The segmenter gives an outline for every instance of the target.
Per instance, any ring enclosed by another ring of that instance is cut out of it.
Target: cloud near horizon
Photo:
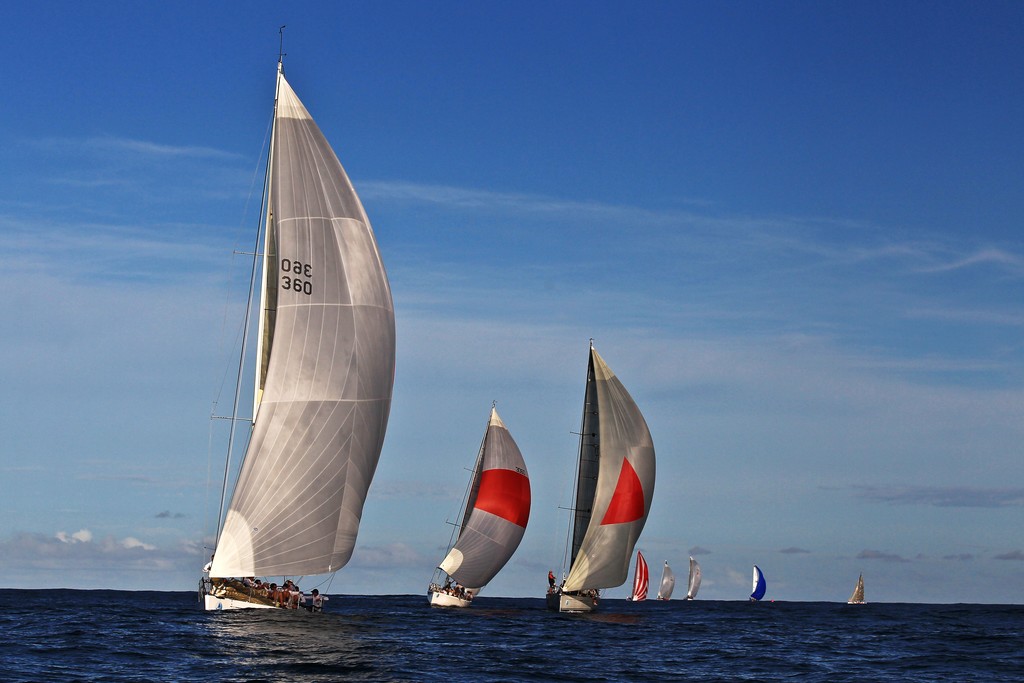
[[[971,507],[992,508],[1024,506],[1024,488],[933,487],[884,487],[863,485],[852,487],[858,497],[873,501],[894,504],[928,505],[938,507]]]
[[[354,550],[350,564],[352,567],[369,568],[382,568],[429,566],[429,561],[413,548],[405,543],[396,542],[383,545],[371,546],[359,546]]]
[[[177,547],[163,549],[132,536],[121,538],[110,536],[96,538],[90,530],[84,528],[72,533],[59,531],[51,536],[29,532],[19,532],[5,540],[0,540],[0,567],[6,575],[23,574],[27,571],[54,571],[62,573],[73,567],[77,570],[97,570],[115,573],[123,571],[168,571],[184,563],[195,563],[200,551],[194,544],[184,543]]]
[[[1019,550],[1012,551],[1000,554],[994,556],[994,559],[1003,560],[1024,561],[1024,552]]]
[[[858,559],[883,560],[881,561],[901,563],[911,562],[912,561],[897,554],[883,552],[883,551],[864,549],[855,557]]]
[[[782,554],[810,554],[810,551],[799,547],[791,546],[778,551]]]

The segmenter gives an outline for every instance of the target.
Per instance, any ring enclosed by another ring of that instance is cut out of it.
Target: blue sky
[[[0,446],[0,585],[188,589],[196,584],[213,524],[221,457],[209,416],[227,411],[224,383],[241,309],[246,257],[258,207],[258,167],[270,117],[279,26],[285,23],[288,78],[334,146],[365,202],[391,278],[398,322],[398,366],[390,426],[352,562],[334,579],[334,593],[421,593],[441,556],[493,400],[525,455],[533,486],[533,512],[521,548],[487,593],[540,596],[563,551],[589,338],[647,415],[659,458],[652,515],[639,544],[654,568],[668,559],[682,575],[689,553],[705,568],[701,598],[745,599],[754,562],[765,571],[772,600],[843,600],[863,571],[869,601],[1024,602],[1024,244],[1020,230],[1024,207],[1024,6],[1007,2],[738,2],[248,3],[213,8],[210,3],[36,2],[7,11],[6,88],[0,130],[0,232],[3,236]]]

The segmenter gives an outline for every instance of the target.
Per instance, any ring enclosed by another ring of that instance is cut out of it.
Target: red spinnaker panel
[[[627,459],[624,459],[616,487],[607,511],[601,523],[602,525],[628,523],[640,519],[644,516],[644,494],[640,480],[634,469]]]
[[[529,516],[531,498],[529,482],[527,477],[515,471],[506,469],[489,469],[481,473],[480,484],[474,507],[507,520],[525,529]],[[641,512],[643,505],[641,494]]]

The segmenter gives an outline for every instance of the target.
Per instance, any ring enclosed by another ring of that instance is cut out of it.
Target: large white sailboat
[[[688,590],[686,599],[691,600],[695,599],[699,590],[701,583],[701,569],[698,562],[691,556],[689,558],[689,567]]]
[[[390,410],[395,364],[395,325],[391,292],[374,234],[359,198],[331,147],[285,78],[279,60],[273,127],[262,218],[262,247],[255,250],[253,282],[260,282],[253,419],[244,458],[224,517],[224,502],[228,480],[235,430],[244,362],[240,362],[214,554],[202,586],[206,610],[273,607],[282,602],[251,585],[256,577],[290,579],[333,574],[350,561],[365,500],[381,451]]]
[[[641,412],[622,384],[591,344],[589,358],[571,521],[567,543],[568,572],[563,568],[564,581],[548,590],[547,603],[549,609],[565,612],[588,612],[597,608],[600,589],[620,586],[627,580],[631,555],[649,514],[655,484],[655,451],[649,430]]]
[[[530,485],[526,466],[520,450],[493,405],[470,480],[457,537],[439,566],[433,581],[428,588],[428,599],[431,606],[452,607],[468,607],[478,593],[506,564],[520,544],[529,518],[531,499]]]

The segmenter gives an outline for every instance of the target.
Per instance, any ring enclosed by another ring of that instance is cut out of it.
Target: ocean
[[[562,615],[545,610],[543,599],[490,598],[482,594],[471,609],[447,610],[427,607],[426,596],[332,596],[325,614],[279,610],[202,612],[196,593],[57,590],[0,590],[0,682],[47,681],[131,682],[154,681],[705,681],[1021,681],[1024,677],[1024,605],[867,604],[860,607],[834,603],[707,601],[604,601],[599,612],[589,615]]]

